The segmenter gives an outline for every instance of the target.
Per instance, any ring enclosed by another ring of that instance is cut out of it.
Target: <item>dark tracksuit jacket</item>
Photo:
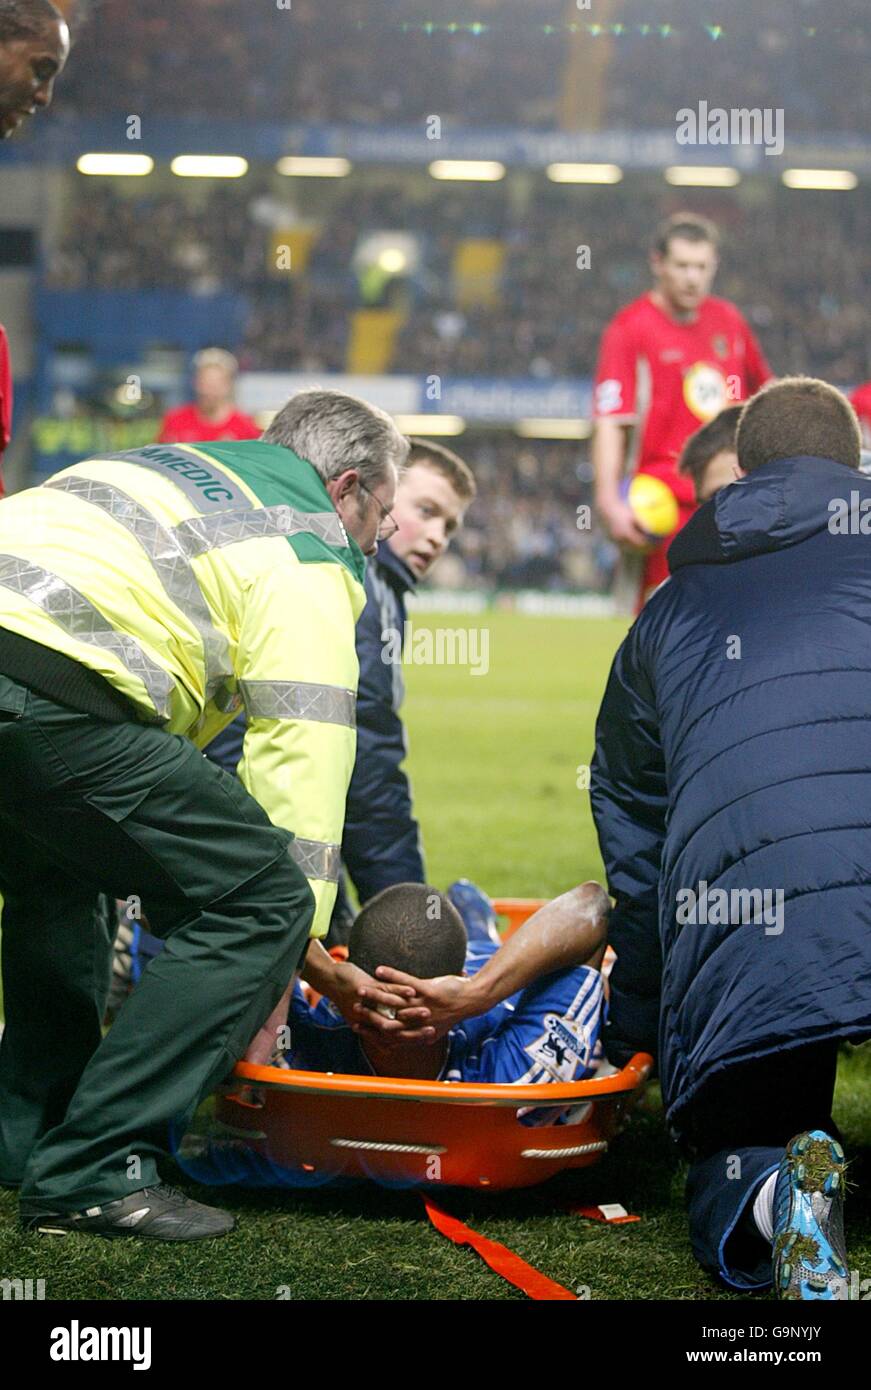
[[[685,1134],[698,1099],[734,1067],[842,1038],[862,1041],[871,1035],[871,539],[871,479],[831,460],[811,457],[775,461],[720,492],[694,516],[670,547],[671,578],[653,595],[616,655],[598,720],[590,797],[615,909],[609,935],[617,953],[605,1046],[613,1062],[640,1048],[657,1055],[669,1125],[676,1137]],[[778,1149],[751,1145],[741,1161],[746,1181],[723,1184],[719,1162],[690,1181],[694,1245],[703,1262],[729,1276],[724,1244],[750,1194],[778,1160]],[[762,894],[763,920],[747,920],[746,894]],[[737,1288],[760,1283],[759,1271],[731,1272]]]

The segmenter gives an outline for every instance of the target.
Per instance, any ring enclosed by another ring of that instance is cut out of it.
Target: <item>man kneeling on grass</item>
[[[602,1058],[600,1036],[603,1008],[603,981],[600,969],[605,952],[609,901],[599,884],[587,882],[546,904],[502,945],[466,913],[469,929],[451,899],[430,886],[408,883],[386,888],[366,904],[352,925],[348,959],[389,987],[402,986],[413,990],[406,1008],[377,1033],[367,1028],[366,996],[358,1007],[360,1024],[350,1025],[326,998],[311,1008],[299,986],[293,993],[289,1017],[291,1044],[288,1060],[293,1068],[421,1079],[511,1084],[570,1082],[592,1076]],[[539,1111],[529,1121],[554,1118]]]

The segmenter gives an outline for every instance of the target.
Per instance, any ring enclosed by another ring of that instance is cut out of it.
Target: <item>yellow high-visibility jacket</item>
[[[187,736],[202,748],[246,706],[248,724],[239,776],[275,824],[294,833],[291,852],[308,878],[317,902],[312,935],[325,935],[335,897],[346,794],[355,759],[356,621],[365,603],[365,557],[344,528],[314,467],[285,448],[256,441],[217,444],[148,446],[126,454],[79,463],[0,503],[0,626],[62,653],[99,673],[133,703],[140,718]]]

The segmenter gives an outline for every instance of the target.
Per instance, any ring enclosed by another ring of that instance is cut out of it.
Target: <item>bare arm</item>
[[[256,1065],[266,1066],[271,1064],[281,1050],[281,1029],[287,1024],[288,1014],[294,983],[297,978],[295,974],[275,1008],[249,1044],[244,1057],[244,1061]]]
[[[588,882],[554,899],[527,920],[469,981],[475,1006],[468,1015],[483,1012],[545,975],[584,964],[599,968],[607,942],[607,921],[610,904],[607,896],[598,883]]]
[[[604,417],[597,422],[592,443],[592,460],[595,478],[595,497],[596,505],[612,539],[617,543],[643,547],[649,543],[636,524],[630,506],[620,497],[620,486],[624,473],[628,439],[630,426]]]
[[[585,964],[599,969],[607,943],[608,897],[599,885],[590,881],[558,897],[534,914],[491,958],[473,977],[448,976],[425,981],[383,966],[375,972],[379,981],[390,987],[413,985],[415,992],[407,1007],[426,1011],[437,1038],[463,1019],[481,1014],[546,974]]]

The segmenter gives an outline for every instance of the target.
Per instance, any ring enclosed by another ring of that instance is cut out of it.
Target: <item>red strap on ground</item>
[[[430,1198],[421,1194],[427,1214],[432,1224],[439,1232],[458,1246],[470,1246],[494,1272],[532,1299],[537,1301],[578,1300],[576,1295],[541,1273],[504,1246],[477,1233],[434,1203]]]

